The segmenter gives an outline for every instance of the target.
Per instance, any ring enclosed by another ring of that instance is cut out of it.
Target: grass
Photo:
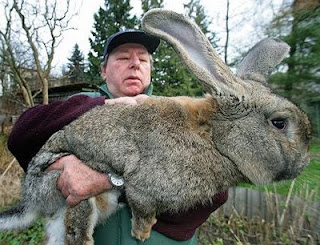
[[[320,143],[313,143],[310,147],[310,153],[313,155],[320,155]]]
[[[298,244],[303,245],[318,245],[320,241],[319,233],[318,235],[310,233],[306,230],[297,230],[297,224],[290,223],[292,224],[286,228],[279,228],[274,221],[269,222],[263,219],[249,219],[234,213],[228,217],[226,217],[216,212],[215,214],[211,215],[207,221],[198,229],[198,237],[199,245],[249,245],[253,244],[266,245],[294,245]]]
[[[11,206],[19,200],[20,194],[21,179],[22,179],[24,174],[23,171],[17,162],[13,162],[13,157],[10,153],[6,147],[7,136],[0,134],[0,211]],[[20,231],[6,232],[0,232],[0,245],[38,245],[42,244],[43,237],[44,235],[42,222],[40,221],[34,225],[29,229],[24,230]]]
[[[19,231],[7,232],[1,232],[0,235],[0,245],[39,245],[43,244],[44,236],[43,228],[43,223],[40,219],[40,221],[36,222],[31,228]]]
[[[24,174],[23,171],[16,161],[12,160],[14,159],[6,147],[7,136],[0,134],[0,209],[5,207],[17,201],[20,196],[20,192],[21,180]]]

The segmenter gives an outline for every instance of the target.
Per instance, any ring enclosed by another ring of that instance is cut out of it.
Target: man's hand
[[[121,104],[136,105],[140,104],[146,99],[150,97],[144,94],[140,94],[133,97],[121,97],[113,99],[107,99],[105,100],[105,104]]]
[[[92,169],[80,161],[76,156],[72,155],[68,155],[61,158],[47,168],[47,171],[54,170],[63,170],[57,182],[57,187],[62,193],[66,198],[66,200],[69,206],[75,206],[81,201],[88,198],[99,194],[111,188],[111,186],[105,174],[96,171]]]

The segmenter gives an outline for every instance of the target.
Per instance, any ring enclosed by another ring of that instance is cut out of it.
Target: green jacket
[[[130,207],[126,206],[107,219],[105,223],[96,227],[94,234],[95,245],[139,245],[137,244],[146,245],[197,245],[197,239],[195,235],[189,240],[185,241],[177,241],[167,237],[163,235],[156,231],[152,230],[151,237],[147,240],[145,242],[141,242],[131,236],[131,212]],[[88,92],[80,93],[87,95],[91,97],[106,96],[109,98],[114,98],[110,91],[107,88],[106,84],[99,87],[99,92]],[[152,84],[144,92],[145,94],[150,95],[152,94]]]
[[[94,236],[95,245],[197,245],[197,239],[195,235],[190,240],[184,241],[177,241],[167,237],[163,235],[158,232],[153,230],[149,239],[144,242],[141,242],[131,236],[131,212],[130,208],[126,206],[108,218],[105,224],[99,226],[95,229]]]

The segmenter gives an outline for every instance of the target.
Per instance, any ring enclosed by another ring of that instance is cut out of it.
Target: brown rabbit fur
[[[207,203],[217,192],[225,190],[243,181],[255,184],[263,184],[296,177],[309,162],[308,146],[310,139],[310,124],[306,114],[288,100],[273,93],[267,85],[266,80],[272,69],[280,63],[289,49],[288,45],[279,40],[267,38],[255,46],[244,59],[235,76],[220,59],[205,36],[195,24],[183,16],[170,11],[156,9],[148,12],[143,19],[143,28],[146,32],[159,37],[171,44],[191,71],[211,94],[203,98],[175,97],[171,98],[161,97],[149,98],[137,106],[121,105],[107,105],[94,108],[53,135],[31,161],[24,183],[22,202],[19,208],[0,214],[0,229],[9,229],[25,227],[39,216],[49,217],[47,220],[48,244],[93,244],[92,234],[96,224],[118,209],[117,197],[121,191],[115,188],[107,192],[82,202],[74,208],[68,208],[62,195],[55,187],[58,171],[44,172],[47,166],[63,155],[74,154],[89,166],[104,173],[113,173],[123,177],[127,200],[132,212],[132,235],[141,240],[148,239],[157,214],[167,211],[175,212],[188,209],[200,202]],[[58,231],[55,227],[64,225],[67,229]]]

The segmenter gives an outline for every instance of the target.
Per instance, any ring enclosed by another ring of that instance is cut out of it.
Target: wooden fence
[[[289,200],[287,197],[270,193],[237,187],[229,190],[229,198],[227,202],[223,207],[223,211],[224,215],[229,216],[234,213],[251,218],[255,218],[257,217],[262,218],[267,221],[274,221],[276,225],[286,226],[287,225],[298,225],[302,229],[307,229],[312,232],[319,234],[320,232],[320,202],[309,202],[295,196],[292,196]]]

